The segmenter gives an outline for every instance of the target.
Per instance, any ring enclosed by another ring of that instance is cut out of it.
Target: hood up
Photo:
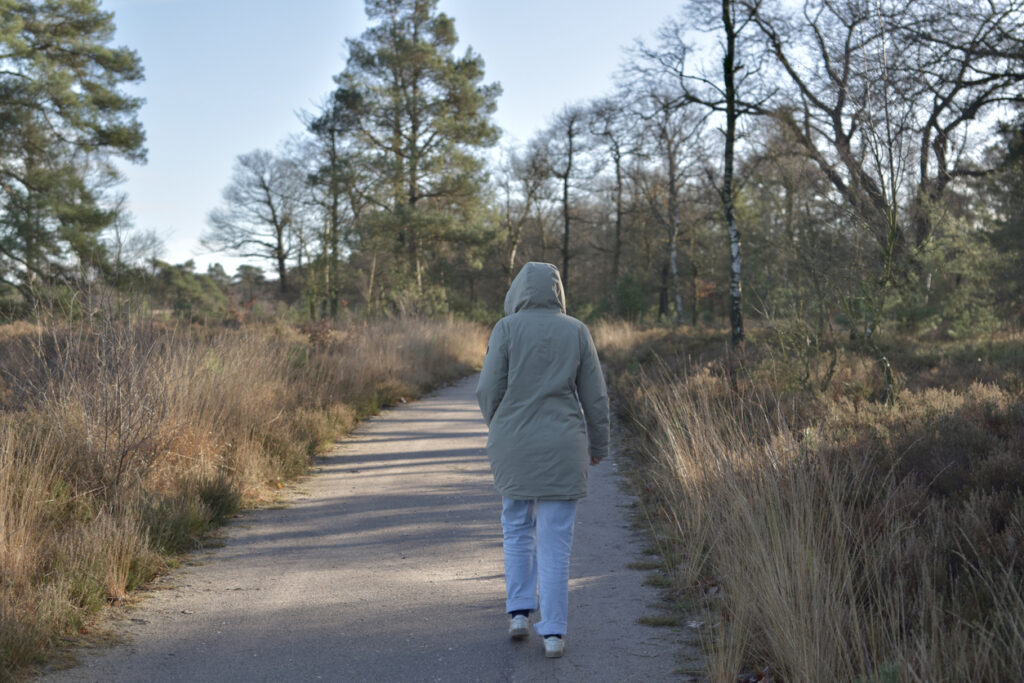
[[[553,264],[538,262],[527,262],[513,281],[505,298],[504,309],[506,316],[526,309],[550,309],[566,313],[564,290],[558,270]]]

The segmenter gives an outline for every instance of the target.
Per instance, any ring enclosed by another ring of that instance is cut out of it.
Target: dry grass
[[[1024,668],[1024,411],[1018,377],[1024,361],[1018,345],[1016,355],[1002,347],[984,361],[983,383],[933,347],[922,351],[916,368],[910,351],[903,349],[904,390],[895,408],[867,401],[878,381],[868,360],[849,353],[826,394],[795,391],[787,379],[785,363],[763,349],[748,349],[745,358],[721,363],[617,365],[619,392],[645,432],[644,500],[666,558],[679,562],[677,576],[709,611],[705,635],[712,680],[733,682],[739,672],[771,670],[776,681],[998,681],[1019,679]],[[700,356],[708,340],[694,339],[692,353],[684,336],[659,333],[660,350],[675,358]],[[618,348],[628,348],[628,331],[617,332]],[[650,356],[650,332],[636,338]],[[936,386],[934,367],[948,377],[945,386]],[[979,359],[978,350],[954,352]]]
[[[328,440],[351,428],[358,417],[474,370],[482,361],[487,331],[478,326],[447,320],[393,320],[301,331],[283,325],[215,331],[199,327],[166,328],[117,313],[99,314],[86,321],[0,326],[0,679],[15,676],[45,656],[57,640],[81,627],[85,619],[106,603],[123,600],[129,591],[158,573],[175,554],[195,547],[207,530],[243,505],[258,502],[281,480],[305,472],[311,458]]]

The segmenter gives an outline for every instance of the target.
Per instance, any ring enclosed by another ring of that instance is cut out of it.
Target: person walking
[[[502,528],[509,635],[515,640],[528,637],[530,615],[539,608],[540,618],[533,627],[542,638],[546,657],[562,657],[567,632],[569,563],[577,503],[587,492],[587,465],[596,465],[609,454],[609,409],[605,383],[591,334],[582,322],[566,314],[564,291],[557,267],[549,263],[528,262],[513,280],[504,301],[504,316],[492,330],[476,394],[488,431],[487,452],[496,488],[502,496]]]

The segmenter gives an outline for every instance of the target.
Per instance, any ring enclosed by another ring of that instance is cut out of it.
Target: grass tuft
[[[663,564],[662,562],[648,561],[635,561],[628,564],[627,568],[640,571],[653,570],[662,568]]]
[[[901,375],[901,397],[894,407],[874,402],[881,380],[871,359],[845,349],[829,385],[808,383],[805,377],[822,375],[803,358],[794,364],[753,333],[742,353],[728,354],[725,335],[659,330],[637,331],[618,325],[594,334],[610,348],[606,358],[639,444],[637,485],[661,555],[678,590],[701,604],[711,680],[734,680],[739,672],[770,668],[780,680],[1017,680],[1024,667],[1024,456],[1024,400],[1021,383],[1024,355],[1018,340],[1015,354],[998,339],[986,340],[984,348],[893,339],[890,359]]]
[[[644,625],[654,627],[678,627],[680,624],[680,616],[675,614],[663,613],[662,614],[646,615],[642,616],[638,619],[638,623]]]
[[[20,675],[47,655],[60,639],[76,632],[105,604],[119,601],[175,561],[175,555],[198,546],[207,533],[244,506],[272,501],[279,482],[306,472],[313,456],[355,424],[356,419],[400,398],[409,400],[435,386],[478,369],[486,346],[485,328],[452,320],[400,319],[348,324],[316,337],[280,324],[216,330],[199,326],[168,327],[109,305],[89,317],[0,326],[0,680]]]

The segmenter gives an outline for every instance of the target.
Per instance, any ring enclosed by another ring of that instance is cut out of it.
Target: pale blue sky
[[[295,112],[310,108],[332,89],[332,76],[344,68],[344,38],[359,36],[367,26],[363,0],[103,0],[102,7],[115,13],[116,43],[138,50],[146,71],[146,82],[131,91],[147,99],[139,115],[147,131],[148,164],[126,167],[123,186],[137,227],[156,230],[166,237],[168,261],[195,259],[200,268],[219,260],[232,272],[237,260],[201,252],[198,241],[210,209],[217,205],[236,156],[257,148],[274,148],[289,135],[302,130]],[[649,38],[665,18],[678,11],[682,0],[440,0],[439,8],[455,19],[460,54],[469,45],[485,59],[487,82],[499,81],[504,89],[495,119],[511,138],[523,143],[562,105],[608,93],[625,48],[638,37]]]

